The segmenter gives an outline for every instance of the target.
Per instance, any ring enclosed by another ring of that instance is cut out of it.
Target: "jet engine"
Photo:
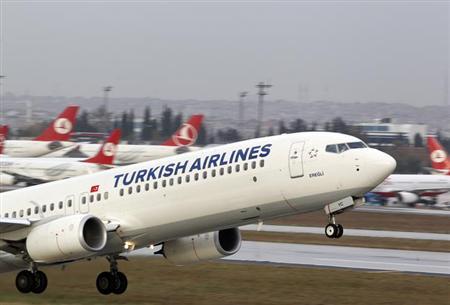
[[[420,198],[417,194],[409,192],[398,192],[397,196],[398,200],[400,203],[409,205],[414,204],[418,202]]]
[[[0,173],[0,185],[9,185],[7,186],[14,185],[16,182],[16,180],[14,176],[8,174],[2,173]]]
[[[29,234],[26,241],[26,248],[29,255],[35,262],[44,263],[53,263],[79,259],[87,257],[96,252],[100,251],[105,247],[107,239],[107,231],[102,221],[96,217],[86,214],[81,214],[62,217],[40,225],[32,229]]]
[[[200,262],[206,260],[216,259],[235,254],[240,248],[242,239],[238,228],[232,228],[219,231],[206,233],[172,240],[164,243],[161,252],[167,260],[176,265],[183,265]]]

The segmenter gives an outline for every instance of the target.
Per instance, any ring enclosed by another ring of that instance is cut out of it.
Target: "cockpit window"
[[[341,153],[349,149],[348,146],[344,143],[340,143],[342,144],[338,144],[338,149],[339,153]]]
[[[332,145],[327,145],[326,148],[326,152],[336,153],[338,152],[337,149],[336,144],[330,144]]]
[[[347,143],[347,144],[350,148],[351,149],[364,148],[368,147],[362,142],[350,142],[352,143]]]

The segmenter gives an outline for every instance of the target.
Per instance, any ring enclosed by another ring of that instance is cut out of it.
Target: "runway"
[[[372,206],[366,205],[364,206],[355,208],[354,211],[359,212],[366,212],[383,213],[406,214],[426,215],[435,216],[443,216],[450,217],[450,210],[430,209],[411,208],[397,207]]]
[[[450,276],[450,253],[400,250],[334,246],[293,244],[281,243],[244,241],[239,252],[232,256],[225,258],[225,260],[236,261],[281,264],[288,264],[321,267],[347,268],[352,269],[393,271],[419,273]],[[144,256],[153,255],[153,250],[146,248],[131,253],[128,255]]]
[[[347,236],[372,237],[389,238],[416,239],[425,240],[429,240],[450,241],[450,234],[431,233],[411,232],[394,231],[374,230],[350,229],[344,228],[344,235]],[[260,231],[265,232],[290,233],[300,233],[317,234],[324,235],[324,228],[320,227],[312,227],[292,226],[270,225],[263,225]],[[242,230],[247,230],[256,231],[258,226],[256,225],[248,225],[239,228]]]

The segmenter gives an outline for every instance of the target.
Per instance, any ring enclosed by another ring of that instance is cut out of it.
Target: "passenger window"
[[[169,180],[169,185],[172,186],[173,186],[174,182],[174,180],[175,179],[171,178]]]
[[[260,166],[261,168],[264,167],[265,163],[265,160],[263,159],[261,160],[260,161]]]
[[[20,217],[22,217],[24,216],[24,211],[22,210],[20,210],[20,215],[19,213]]]
[[[104,194],[104,199],[107,200],[109,196],[109,194],[110,193],[106,192]]]
[[[101,193],[98,193],[97,196],[97,201],[100,201],[101,199]]]
[[[232,172],[232,166],[228,166],[227,170],[228,174],[231,174]]]
[[[91,203],[94,202],[94,195],[92,195],[94,194],[90,195],[90,201]]]
[[[153,188],[156,189],[157,189],[158,185],[158,183],[156,180],[153,184]]]
[[[59,201],[59,209],[63,209],[63,202],[61,201]]]
[[[150,185],[151,184],[147,183],[145,185],[145,191],[149,191],[150,187]]]
[[[344,143],[340,144],[338,144],[338,151],[341,153],[349,149],[347,145]]]
[[[186,183],[189,183],[190,181],[190,175],[186,175],[185,179]]]
[[[28,208],[27,211],[27,216],[30,216],[31,214],[31,208]]]
[[[220,175],[224,175],[224,168],[220,168],[219,171]]]
[[[47,209],[47,207],[45,204],[42,208],[42,212],[45,213],[46,213]]]
[[[124,189],[120,189],[119,193],[121,197],[122,196],[124,195]]]
[[[214,177],[216,176],[216,169],[213,169],[211,173],[211,176]]]
[[[207,171],[204,171],[202,175],[203,175],[203,179],[207,179]]]
[[[39,207],[37,206],[35,206],[34,210],[34,214],[38,214],[39,212]]]
[[[141,189],[141,187],[142,186],[138,185],[136,187],[136,192],[139,193],[140,193]]]
[[[194,179],[196,182],[199,178],[199,175],[200,174],[196,173],[194,175]]]
[[[255,169],[256,167],[256,161],[252,161],[251,166],[252,169]]]
[[[331,145],[327,145],[326,148],[326,152],[335,153],[339,152],[337,151],[337,147],[336,144],[329,144]]]
[[[8,212],[7,214],[6,212],[4,215],[5,218],[8,218],[9,216]]]
[[[236,164],[235,169],[236,172],[239,172],[240,170],[240,164]]]
[[[15,210],[12,214],[12,218],[16,218],[16,212]]]
[[[50,206],[50,211],[53,211],[54,209],[54,203],[51,203]]]
[[[181,176],[177,178],[178,182],[178,184],[181,184],[182,182],[182,177]]]
[[[82,204],[86,204],[86,198],[84,195],[82,198]]]
[[[72,199],[69,199],[68,202],[68,207],[72,207]]]
[[[131,195],[133,191],[133,189],[134,188],[130,187],[128,189],[128,194],[130,194]]]
[[[248,169],[248,163],[244,163],[243,166],[244,171],[247,171]]]
[[[162,187],[166,187],[166,180],[162,180]]]

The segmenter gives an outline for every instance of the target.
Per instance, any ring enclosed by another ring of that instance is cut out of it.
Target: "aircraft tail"
[[[441,173],[446,173],[444,174],[450,175],[450,160],[445,150],[439,142],[437,138],[433,136],[427,136],[427,144],[430,156],[431,164],[433,169]]]
[[[175,133],[169,139],[165,141],[162,145],[169,146],[191,146],[196,142],[204,116],[202,115],[192,115],[187,122],[183,123]]]
[[[9,129],[8,125],[0,125],[0,154],[3,154],[4,146],[4,144],[8,135]]]
[[[93,163],[97,164],[106,165],[111,165],[113,164],[117,149],[117,145],[119,144],[121,135],[121,129],[114,129],[107,139],[104,142],[96,155],[92,157],[82,161],[83,162]]]
[[[43,133],[33,140],[40,141],[69,141],[74,127],[76,122],[76,118],[79,106],[68,106],[55,120],[51,122],[51,123]]]

